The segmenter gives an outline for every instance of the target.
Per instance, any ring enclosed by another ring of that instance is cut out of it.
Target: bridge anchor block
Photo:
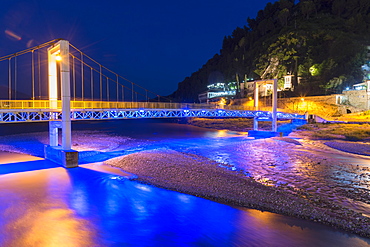
[[[62,165],[66,168],[71,168],[78,167],[78,151],[73,150],[71,149],[67,150],[63,150],[61,146],[55,146],[45,145],[44,148],[44,152],[45,158],[54,162],[58,164]]]

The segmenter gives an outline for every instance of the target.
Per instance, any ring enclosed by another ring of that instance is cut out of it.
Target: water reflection
[[[133,175],[104,166],[98,163],[85,165],[78,168],[66,170],[41,160],[35,160],[13,164],[0,165],[0,187],[0,246],[334,246],[369,246],[369,240],[337,231],[325,226],[265,212],[235,208],[203,199],[138,183],[127,179]],[[299,156],[289,155],[289,148],[296,148],[293,144],[288,145],[288,150],[282,148],[287,146],[275,141],[268,142],[261,140],[253,141],[237,133],[224,131],[213,131],[181,125],[161,124],[148,125],[144,123],[125,126],[120,122],[109,123],[91,122],[91,129],[99,129],[99,146],[115,146],[114,150],[105,149],[107,157],[137,150],[168,147],[179,151],[195,153],[217,160],[230,169],[241,169],[264,182],[288,183],[294,186],[313,186],[303,188],[314,191],[325,189],[328,184],[332,186],[341,182],[331,178],[331,173],[340,179],[344,174],[337,174],[338,169],[344,170],[343,166],[326,169]],[[151,139],[145,145],[135,146],[133,141],[127,149],[127,142],[121,142],[106,133],[110,132],[116,135]],[[91,139],[91,135],[80,130],[87,127],[81,123],[79,133]],[[105,145],[104,140],[109,144],[118,141],[113,145]],[[19,140],[16,145],[23,145]],[[322,171],[330,172],[329,176]]]
[[[71,189],[69,177],[65,169],[61,168],[55,168],[50,170],[43,170],[31,172],[16,173],[2,176],[0,193],[1,199],[1,220],[2,224],[0,230],[1,235],[0,246],[63,246],[67,239],[70,246],[82,246],[81,242],[91,246],[94,242],[92,236],[95,233],[89,221],[77,217],[76,213],[67,203],[64,199],[66,191]],[[59,186],[63,187],[62,191]]]
[[[212,142],[207,138],[188,141],[186,152],[190,152],[207,157],[220,163],[240,171],[244,171],[245,174],[266,185],[285,185],[285,189],[291,191],[297,188],[311,193],[318,194],[324,198],[346,206],[350,206],[351,209],[366,215],[370,215],[370,206],[368,202],[368,191],[370,187],[370,177],[369,158],[348,154],[335,152],[322,145],[315,148],[311,146],[299,145],[268,139],[255,140],[250,141],[242,137],[231,137],[229,138],[214,138]],[[172,142],[169,147],[179,150],[180,146]]]
[[[103,172],[97,171],[99,164],[93,164],[89,170],[89,165],[72,169],[55,168],[2,175],[0,181],[0,237],[0,246],[326,246],[330,243],[339,246],[365,246],[369,243],[358,237],[347,235],[324,226],[266,212],[235,208],[203,199],[138,183],[113,173],[108,173],[102,165]]]
[[[44,160],[41,158],[29,155],[23,154],[12,153],[8,152],[4,152],[0,151],[0,155],[1,157],[0,161],[0,165],[3,164],[16,163],[28,161],[39,160]]]

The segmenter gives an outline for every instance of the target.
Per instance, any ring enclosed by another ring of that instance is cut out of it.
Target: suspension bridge
[[[6,56],[0,57],[0,75],[2,76],[0,86],[0,123],[39,122],[45,121],[49,122],[49,138],[50,143],[45,149],[45,157],[60,163],[67,167],[73,167],[78,165],[78,152],[71,150],[71,121],[84,120],[97,120],[120,119],[205,117],[238,117],[255,119],[254,129],[258,130],[258,121],[272,120],[272,130],[276,131],[276,119],[286,120],[291,119],[304,119],[303,115],[288,113],[276,112],[276,102],[272,111],[260,111],[252,109],[246,109],[240,106],[223,106],[212,104],[191,104],[175,103],[121,76],[99,63],[65,40],[58,39]],[[62,129],[62,144],[58,143],[58,129]]]

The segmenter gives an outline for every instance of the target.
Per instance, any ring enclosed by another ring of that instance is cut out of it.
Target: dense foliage
[[[283,81],[283,76],[289,74],[301,78],[299,86],[297,80],[293,80],[294,90],[293,95],[318,95],[341,92],[343,88],[362,81],[364,74],[361,66],[367,62],[367,46],[370,46],[370,0],[302,0],[298,1],[290,0],[280,0],[274,3],[268,3],[264,9],[259,11],[255,19],[247,19],[248,25],[241,28],[237,27],[230,36],[224,38],[222,49],[201,68],[178,84],[178,90],[170,96],[178,101],[189,102],[197,102],[198,94],[207,90],[207,85],[211,83],[233,81],[242,81],[248,78],[263,79],[278,78],[280,86]]]

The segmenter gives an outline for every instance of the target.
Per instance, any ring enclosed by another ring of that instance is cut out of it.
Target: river
[[[256,210],[233,207],[197,197],[163,189],[129,180],[127,174],[119,170],[105,166],[100,161],[108,158],[148,149],[167,148],[205,155],[220,162],[231,164],[239,168],[247,165],[237,159],[245,155],[240,149],[249,143],[250,139],[237,132],[208,130],[191,126],[152,120],[122,120],[114,121],[77,122],[73,124],[74,135],[73,140],[75,148],[79,148],[83,155],[82,164],[79,168],[65,169],[41,158],[43,144],[47,142],[46,123],[0,125],[0,149],[24,154],[17,154],[6,152],[0,152],[0,246],[366,246],[370,245],[370,240],[316,223]],[[272,171],[260,171],[261,175],[280,181],[283,176],[273,176]],[[250,169],[252,177],[258,177],[258,168]]]

